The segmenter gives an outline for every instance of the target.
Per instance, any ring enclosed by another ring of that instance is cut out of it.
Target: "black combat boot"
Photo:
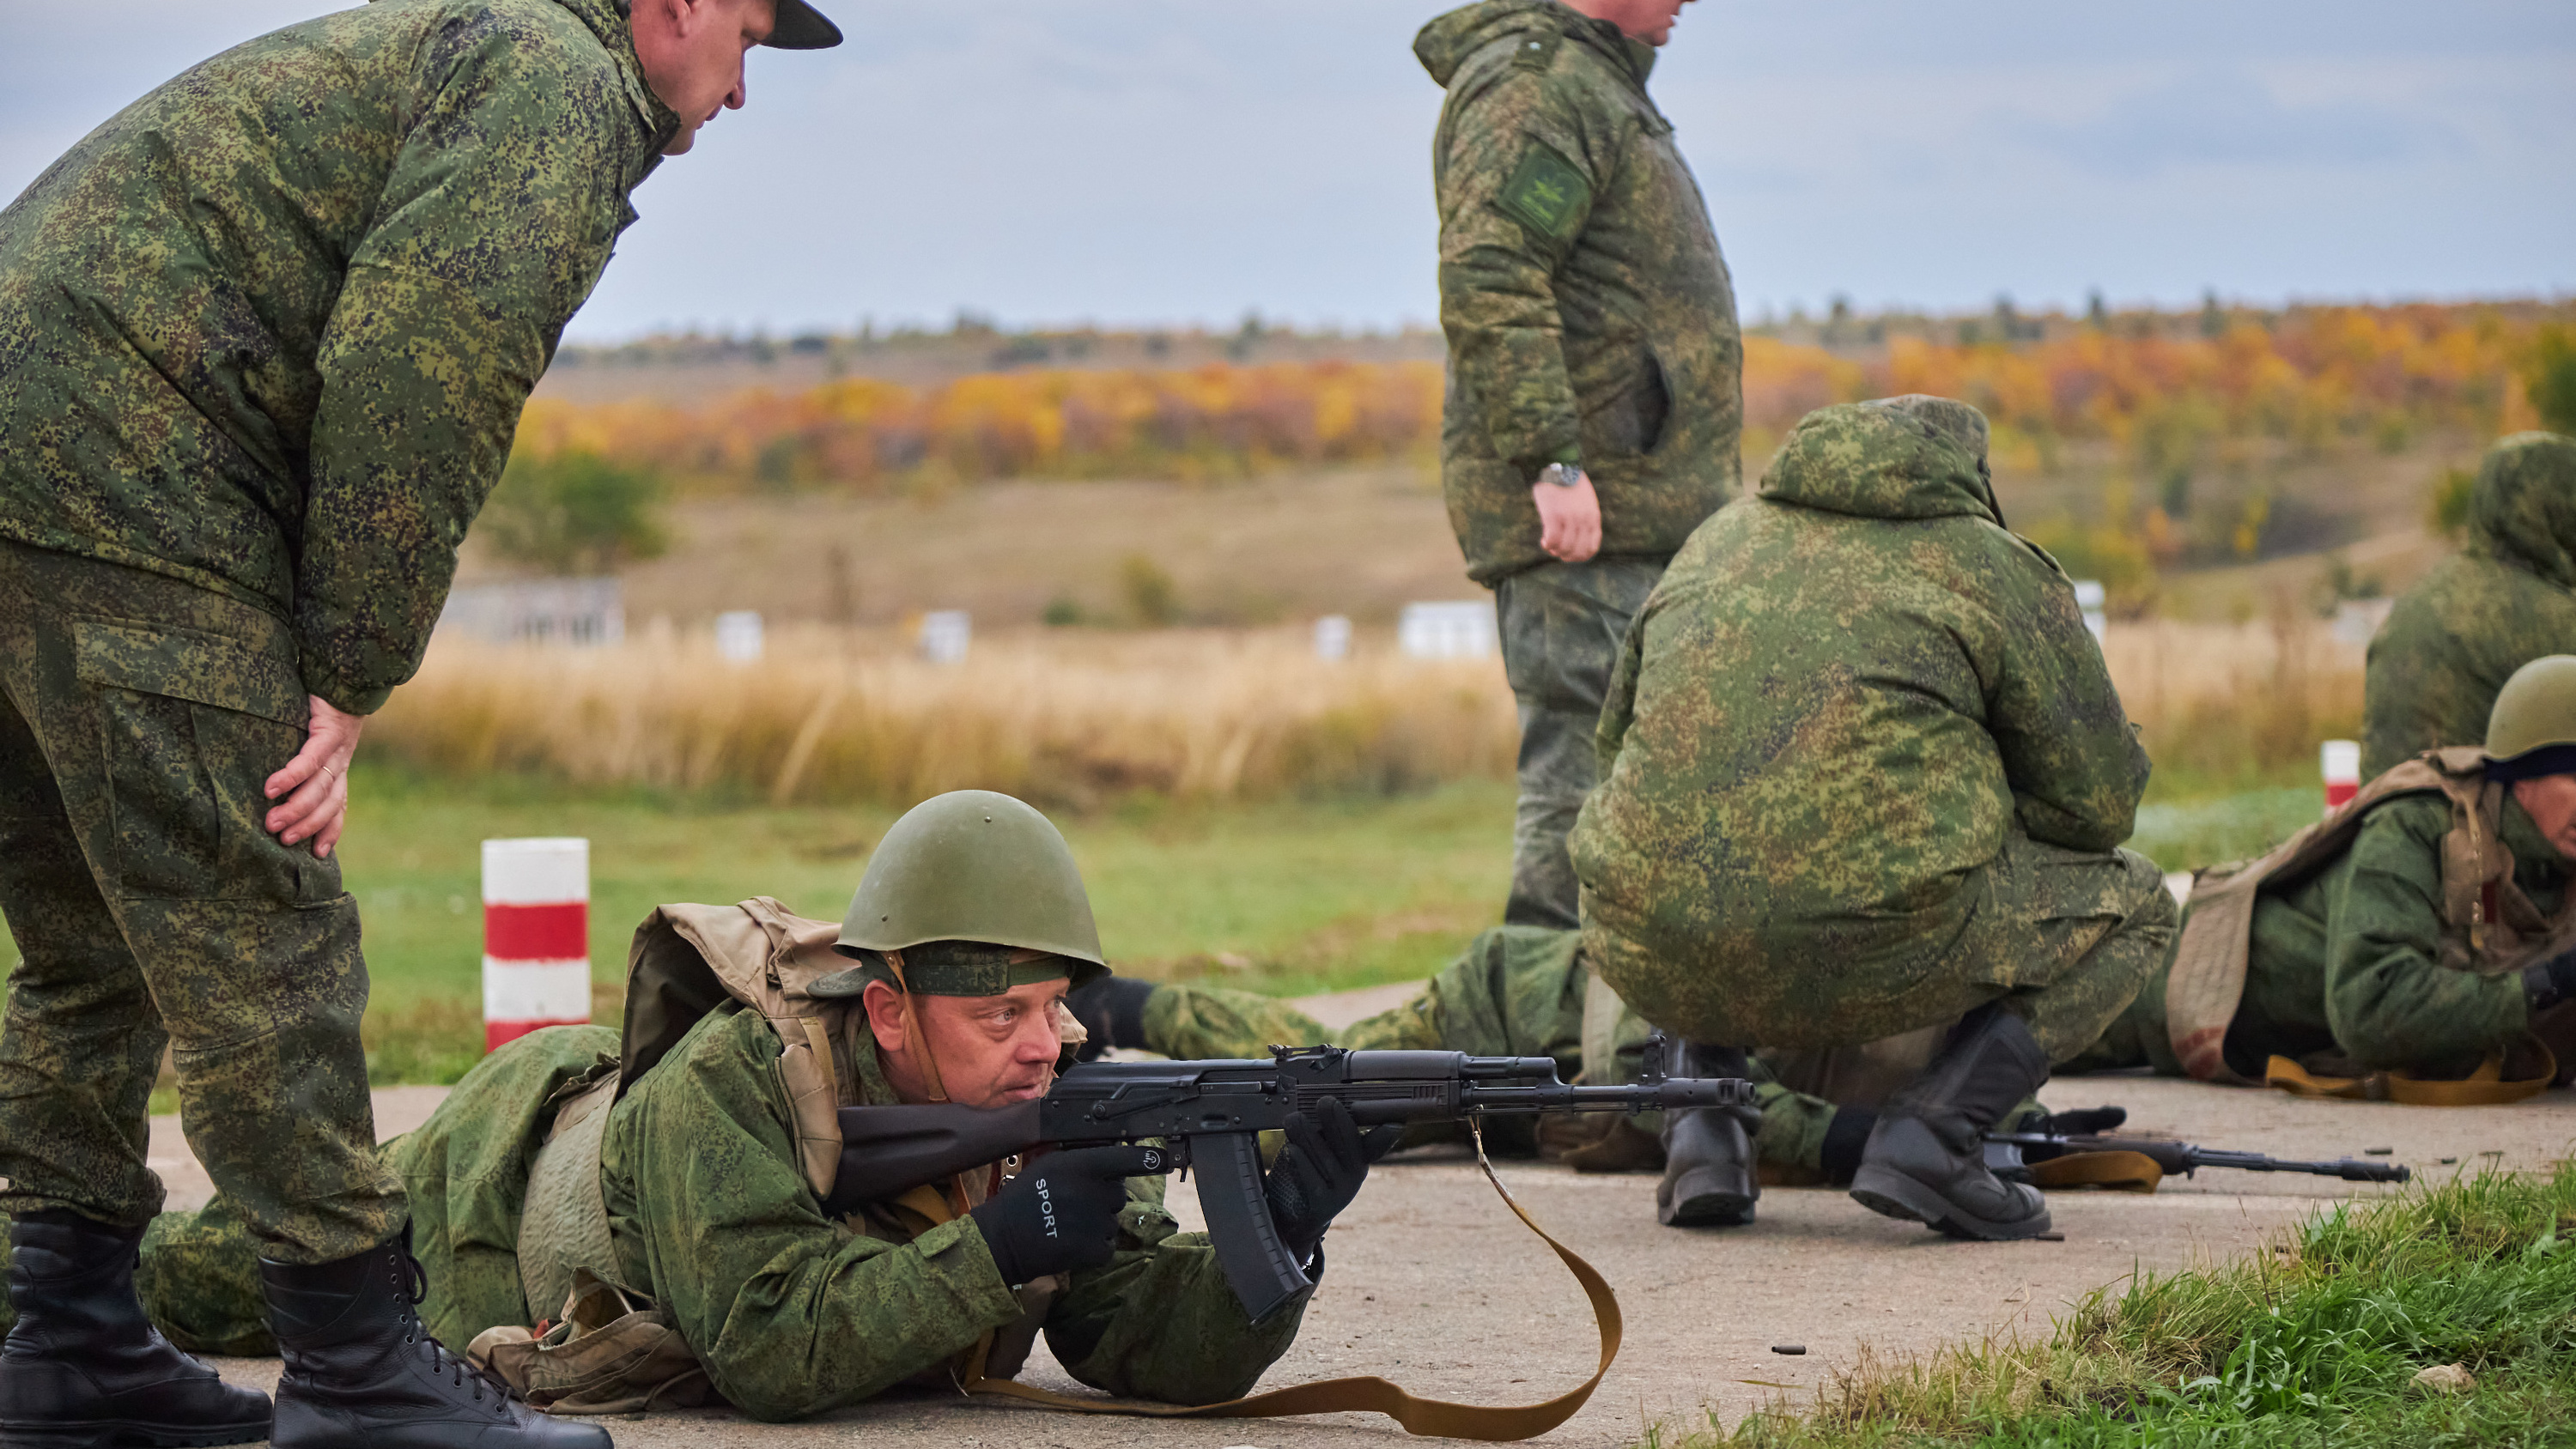
[[[126,1449],[131,1446],[206,1446],[254,1442],[269,1434],[271,1409],[265,1394],[224,1384],[212,1368],[172,1346],[147,1320],[135,1291],[134,1272],[142,1229],[119,1229],[66,1210],[46,1210],[11,1221],[8,1289],[17,1317],[0,1352],[0,1445],[8,1449]]]
[[[409,1227],[399,1237],[352,1257],[311,1267],[260,1260],[260,1272],[284,1366],[277,1392],[273,1449],[611,1449],[610,1434],[598,1425],[553,1419],[535,1410],[433,1339],[414,1311],[425,1290],[424,1270],[409,1252]]]
[[[2034,1186],[2000,1180],[1986,1164],[1983,1135],[2048,1079],[2049,1062],[2021,1019],[1996,1004],[1981,1008],[1964,1019],[1926,1070],[1886,1105],[1865,1146],[1849,1195],[1882,1215],[1923,1222],[1953,1237],[1989,1240],[2026,1239],[2050,1228],[2044,1197]]]
[[[1747,1123],[1748,1109],[1696,1108],[1665,1111],[1662,1139],[1666,1165],[1657,1192],[1658,1220],[1665,1225],[1689,1227],[1742,1225],[1753,1221],[1759,1192],[1754,1150],[1748,1126],[1758,1126],[1758,1114]],[[1750,1072],[1745,1050],[1685,1041],[1678,1050],[1670,1075],[1689,1078],[1746,1078]]]

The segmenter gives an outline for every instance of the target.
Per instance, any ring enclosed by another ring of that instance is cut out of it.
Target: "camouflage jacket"
[[[2399,599],[2369,649],[2366,681],[2363,776],[2369,779],[2429,748],[2483,743],[2495,697],[2515,669],[2537,657],[2576,651],[2576,439],[2548,433],[2525,433],[2502,440],[2489,451],[2474,486],[2468,539],[2462,555],[2445,561]]]
[[[871,1226],[861,1233],[826,1216],[799,1168],[774,1031],[760,1015],[729,1003],[708,1014],[614,1107],[602,1149],[602,1183],[621,1275],[670,1313],[717,1388],[734,1406],[760,1419],[797,1418],[868,1398],[948,1360],[1024,1314],[970,1217],[910,1235]],[[1077,1380],[1116,1395],[1195,1404],[1240,1396],[1292,1342],[1303,1316],[1303,1299],[1255,1325],[1246,1321],[1203,1234],[1181,1234],[1162,1206],[1163,1178],[1133,1180],[1120,1251],[1108,1267],[1077,1273],[1047,1308],[1043,1328],[1053,1355]],[[863,1100],[893,1102],[870,1051],[858,1065]]]
[[[1751,956],[1784,941],[1831,939],[1838,957],[1863,972],[1955,938],[1979,903],[1968,883],[2001,849],[2016,818],[2030,837],[2075,850],[2109,850],[2128,836],[2149,769],[2065,576],[2044,552],[2002,528],[1976,454],[1926,422],[1883,404],[1846,404],[1811,413],[1792,433],[1754,496],[1731,504],[1692,534],[1641,613],[1614,673],[1599,732],[1603,782],[1586,802],[1569,842],[1591,918],[1646,948],[1688,961],[1719,950]]]
[[[626,22],[608,0],[383,0],[256,38],[182,73],[90,133],[0,215],[0,538],[164,572],[270,610],[293,624],[306,689],[345,710],[371,712],[414,671],[453,574],[455,549],[501,470],[524,401],[633,213],[626,204],[678,120],[647,88]]]
[[[1433,149],[1440,222],[1439,283],[1450,358],[1442,443],[1444,495],[1472,577],[1486,583],[1547,560],[1529,488],[1546,462],[1582,463],[1601,497],[1604,555],[1668,555],[1734,491],[1740,475],[1741,343],[1731,282],[1701,194],[1645,84],[1654,51],[1553,0],[1486,0],[1434,19],[1416,38],[1415,53],[1447,94]]]
[[[2331,1051],[2360,1071],[2407,1069],[2435,1076],[2461,1076],[2530,1023],[2519,975],[2485,975],[2444,965],[2443,840],[2453,827],[2451,803],[2439,795],[2400,795],[2372,809],[2345,855],[2302,879],[2265,886],[2255,908],[2244,994],[2226,1037],[2229,1063],[2257,1080],[2269,1054],[2299,1058]],[[2508,795],[2497,836],[2514,858],[2514,882],[2544,914],[2560,908],[2571,868]]]

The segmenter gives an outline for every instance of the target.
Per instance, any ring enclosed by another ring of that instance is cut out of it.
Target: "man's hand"
[[[1286,1122],[1286,1144],[1265,1177],[1265,1195],[1281,1242],[1302,1262],[1311,1258],[1332,1220],[1356,1198],[1371,1164],[1394,1147],[1404,1131],[1400,1124],[1383,1125],[1362,1133],[1344,1104],[1327,1097],[1311,1115],[1301,1111]]]
[[[1602,530],[1598,498],[1588,475],[1577,473],[1577,480],[1571,487],[1541,480],[1531,490],[1542,525],[1541,548],[1559,561],[1578,564],[1593,558],[1601,546]]]
[[[1115,1254],[1118,1215],[1127,1203],[1126,1178],[1170,1171],[1170,1157],[1160,1147],[1105,1146],[1052,1153],[1035,1159],[991,1198],[969,1210],[1005,1283],[1016,1286],[1056,1273],[1099,1267],[1109,1263]]]
[[[307,741],[299,752],[264,784],[266,797],[277,802],[268,812],[263,826],[289,847],[311,839],[315,857],[327,860],[342,832],[348,801],[346,773],[367,717],[344,713],[317,696],[311,696]]]

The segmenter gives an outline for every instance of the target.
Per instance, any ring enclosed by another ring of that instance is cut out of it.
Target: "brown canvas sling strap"
[[[1612,1289],[1589,1263],[1546,1231],[1500,1182],[1486,1157],[1479,1128],[1473,1122],[1479,1167],[1505,1205],[1560,1258],[1581,1285],[1592,1309],[1599,1335],[1599,1358],[1593,1374],[1579,1386],[1545,1402],[1521,1406],[1478,1406],[1418,1397],[1393,1382],[1374,1376],[1345,1377],[1302,1384],[1215,1404],[1188,1406],[1064,1395],[1011,1380],[985,1378],[982,1371],[991,1337],[971,1351],[959,1382],[965,1393],[1007,1397],[1066,1411],[1172,1418],[1236,1419],[1358,1411],[1385,1414],[1412,1434],[1501,1442],[1531,1438],[1563,1424],[1589,1400],[1615,1358],[1623,1337],[1622,1317]]]
[[[2378,1072],[2359,1077],[2338,1077],[2312,1074],[2294,1060],[2276,1054],[2269,1059],[2265,1084],[2303,1097],[2396,1102],[2409,1105],[2450,1106],[2504,1105],[2525,1100],[2551,1087],[2557,1072],[2556,1058],[2536,1037],[2519,1044],[2513,1051],[2493,1051],[2468,1078],[2455,1080],[2422,1079],[2402,1071]]]
[[[2092,1186],[2118,1191],[2155,1193],[2164,1175],[2157,1161],[2140,1152],[2121,1150],[2070,1152],[2030,1166],[2032,1182],[2043,1189],[2056,1190]]]

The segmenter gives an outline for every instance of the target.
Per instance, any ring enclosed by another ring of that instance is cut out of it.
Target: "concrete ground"
[[[1540,1222],[1595,1265],[1620,1296],[1626,1346],[1587,1407],[1540,1442],[1570,1446],[1626,1446],[1656,1422],[1684,1428],[1823,1383],[1867,1349],[1904,1354],[2008,1332],[2042,1333],[2091,1289],[2258,1249],[2267,1233],[2335,1200],[2390,1190],[2323,1178],[2207,1171],[2149,1196],[2067,1192],[2051,1196],[2062,1243],[1964,1244],[1867,1213],[1837,1191],[1779,1189],[1765,1194],[1756,1224],[1734,1230],[1678,1231],[1654,1223],[1652,1176],[1582,1176],[1552,1165],[1503,1163],[1501,1178]],[[1501,1205],[1465,1153],[1431,1148],[1386,1163],[1331,1235],[1331,1269],[1309,1307],[1298,1343],[1261,1381],[1264,1388],[1347,1374],[1381,1374],[1424,1396],[1487,1404],[1537,1402],[1581,1383],[1598,1356],[1588,1309],[1570,1275]],[[2382,1148],[2427,1176],[2482,1168],[2536,1170],[2576,1150],[2576,1093],[2556,1092],[2507,1108],[2441,1109],[2294,1099],[2282,1094],[2124,1076],[2054,1082],[2042,1096],[2058,1108],[2118,1102],[2131,1109],[2130,1129],[2284,1157],[2331,1158]],[[1086,1416],[913,1393],[795,1426],[758,1425],[721,1413],[662,1414],[612,1423],[620,1446],[656,1446],[1042,1445],[1070,1448],[1393,1445],[1408,1437],[1389,1421],[1365,1414],[1221,1423]],[[155,1119],[152,1154],[179,1207],[201,1200],[208,1187],[170,1119]],[[418,1124],[443,1095],[438,1088],[394,1088],[377,1093],[378,1126],[387,1136]],[[1390,1005],[1411,988],[1393,987],[1304,1003],[1335,1025]],[[220,1360],[229,1379],[273,1385],[275,1361]],[[1022,1379],[1081,1393],[1040,1348]],[[1197,1216],[1194,1195],[1184,1187],[1172,1199],[1186,1225]],[[1804,1356],[1775,1355],[1780,1344],[1804,1345]]]

